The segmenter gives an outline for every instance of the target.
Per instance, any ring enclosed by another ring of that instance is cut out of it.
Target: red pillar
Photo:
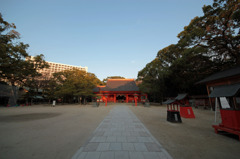
[[[108,97],[106,95],[105,100],[105,106],[107,106],[107,101]]]
[[[126,102],[127,104],[129,99],[128,98],[128,94],[126,94]]]
[[[103,96],[102,99],[104,103],[105,101],[105,106],[107,106],[107,97]]]
[[[116,103],[116,94],[114,94],[114,103]]]
[[[135,102],[135,106],[137,106],[137,99],[139,98],[136,97],[134,98]]]

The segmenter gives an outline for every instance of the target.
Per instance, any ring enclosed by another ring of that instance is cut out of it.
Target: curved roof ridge
[[[195,84],[200,84],[210,82],[212,81],[221,79],[230,77],[235,76],[240,74],[240,66],[235,66],[237,67],[234,67],[230,69],[224,70],[213,74],[198,82]]]

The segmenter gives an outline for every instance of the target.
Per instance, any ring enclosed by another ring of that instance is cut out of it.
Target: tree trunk
[[[11,95],[9,99],[9,103],[8,101],[9,106],[16,106],[17,104],[17,91],[16,93],[17,90],[15,86],[14,87],[14,83],[11,83]]]

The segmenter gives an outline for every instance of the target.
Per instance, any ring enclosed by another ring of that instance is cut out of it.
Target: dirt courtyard
[[[47,106],[16,107],[4,108],[0,108],[0,159],[11,159],[15,158],[22,159],[70,159],[75,153],[88,139],[92,133],[110,111],[111,107],[98,107],[74,105],[59,105],[55,107]]]
[[[224,135],[215,134],[212,124],[214,123],[215,115],[213,111],[200,109],[193,109],[196,119],[190,119],[182,118],[182,123],[173,123],[166,121],[167,115],[167,110],[166,106],[156,107],[153,106],[149,107],[139,107],[135,108],[130,106],[131,109],[148,129],[152,134],[163,146],[170,154],[173,158],[178,159],[215,159],[213,158],[222,159],[238,159],[240,155],[240,141],[238,140],[238,136],[230,135],[227,136],[223,134]]]
[[[6,108],[0,107],[0,159],[7,159],[17,158],[22,159],[70,159],[80,147],[88,140],[92,133],[115,105],[111,105],[106,107],[102,105],[99,107],[93,107],[90,105],[85,106],[77,105],[62,105],[54,107],[47,105],[42,105],[27,107],[14,107]],[[208,110],[194,109],[196,119],[186,119],[182,118],[183,124],[166,122],[166,106],[156,106],[146,107],[140,106],[136,107],[131,105],[122,104],[122,106],[128,106],[149,130],[152,134],[163,146],[170,154],[174,159],[187,159],[214,158],[223,159],[227,158],[232,159],[239,158],[240,154],[240,143],[236,137],[215,134],[214,130],[211,126],[214,121],[214,112]]]

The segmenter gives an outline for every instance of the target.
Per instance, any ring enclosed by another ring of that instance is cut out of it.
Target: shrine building
[[[99,86],[95,88],[94,88],[93,92],[99,97],[97,98],[101,98],[102,101],[107,100],[107,102],[115,102],[113,103],[120,102],[125,103],[134,102],[135,99],[137,99],[137,102],[145,102],[145,101],[147,98],[147,94],[144,94],[139,91],[139,87],[136,84],[135,80],[133,79],[108,79],[107,82],[106,86]]]

